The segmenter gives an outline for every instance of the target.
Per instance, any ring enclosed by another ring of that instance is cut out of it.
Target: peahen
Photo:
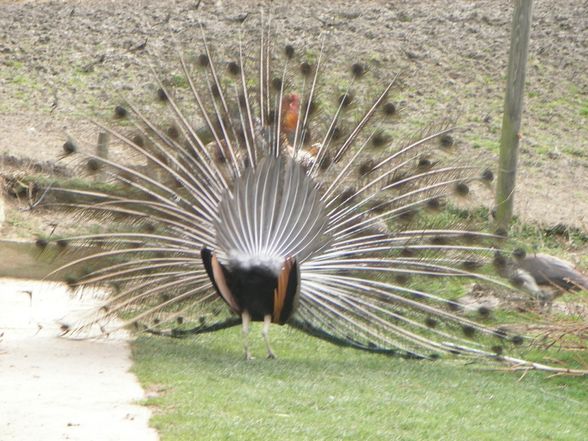
[[[106,334],[122,326],[175,336],[202,333],[242,324],[245,356],[251,358],[248,339],[250,321],[262,321],[268,357],[275,357],[269,341],[270,324],[286,324],[314,336],[359,349],[431,360],[449,354],[504,361],[531,369],[544,366],[506,356],[508,348],[531,341],[504,328],[484,327],[490,311],[481,307],[476,316],[465,316],[459,303],[436,293],[445,281],[471,279],[509,290],[510,281],[497,275],[509,267],[509,256],[500,250],[505,235],[472,231],[453,201],[467,198],[477,185],[492,182],[492,172],[459,161],[449,154],[454,142],[447,125],[423,131],[416,138],[398,143],[392,130],[401,106],[392,99],[398,76],[394,76],[377,95],[370,96],[367,66],[355,62],[329,98],[325,85],[333,75],[324,69],[324,52],[306,59],[301,49],[287,43],[280,51],[268,25],[263,25],[259,39],[242,37],[232,59],[217,59],[203,36],[201,54],[188,59],[181,55],[172,82],[162,78],[153,67],[157,105],[144,112],[128,101],[115,108],[113,119],[122,122],[117,129],[111,124],[95,123],[116,144],[126,148],[134,159],[133,165],[81,151],[73,139],[64,144],[64,157],[76,157],[85,170],[108,181],[100,190],[51,189],[73,199],[58,205],[110,226],[105,232],[55,239],[56,245],[65,250],[81,244],[86,251],[59,270],[73,290],[102,285],[111,292],[98,309],[79,322],[64,324],[65,335]]]
[[[523,281],[524,289],[543,304],[551,305],[554,299],[565,292],[588,290],[588,277],[576,270],[571,263],[553,256],[540,253],[536,253],[528,255],[524,249],[519,248],[513,251],[513,267],[510,271],[515,278],[519,278]]]

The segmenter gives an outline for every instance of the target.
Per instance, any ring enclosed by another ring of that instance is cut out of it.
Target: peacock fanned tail
[[[507,356],[513,346],[527,345],[532,339],[485,325],[489,311],[481,308],[477,314],[464,314],[459,303],[440,294],[448,281],[487,283],[499,289],[510,289],[503,235],[474,231],[464,219],[450,214],[460,202],[494,179],[491,172],[456,158],[449,124],[428,128],[407,141],[397,141],[394,131],[401,105],[393,100],[399,76],[393,75],[378,94],[372,94],[373,72],[359,62],[338,77],[326,65],[322,48],[315,57],[306,57],[304,49],[286,43],[281,50],[269,24],[262,22],[260,37],[240,37],[232,59],[216,58],[203,33],[201,54],[187,58],[180,51],[171,81],[152,65],[156,98],[144,111],[126,100],[116,107],[112,123],[95,122],[113,144],[128,150],[132,164],[80,151],[73,139],[64,144],[64,155],[87,173],[101,175],[103,191],[52,187],[52,192],[68,196],[70,201],[55,204],[84,220],[97,220],[105,226],[104,232],[59,239],[57,246],[74,252],[72,261],[58,270],[73,290],[104,286],[110,293],[99,308],[78,322],[63,325],[66,335],[103,335],[123,327],[173,335],[198,334],[256,320],[263,321],[269,355],[268,323],[286,324],[314,336],[339,344],[364,350],[432,360],[449,354],[503,362],[522,368],[549,368]]]

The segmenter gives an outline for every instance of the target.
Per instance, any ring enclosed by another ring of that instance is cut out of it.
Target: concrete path
[[[133,403],[143,397],[143,392],[135,377],[129,371],[131,366],[130,349],[125,335],[117,335],[107,339],[80,341],[58,338],[59,326],[56,321],[74,310],[87,307],[88,300],[72,299],[62,284],[6,279],[0,279],[0,372],[0,441],[42,440],[47,441],[69,440],[90,441],[156,441],[158,437],[155,431],[148,427],[149,410]]]

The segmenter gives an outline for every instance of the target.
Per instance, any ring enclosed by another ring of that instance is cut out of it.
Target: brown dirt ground
[[[173,66],[174,53],[168,54],[164,42],[172,34],[188,48],[199,47],[198,22],[202,23],[212,47],[236,40],[239,14],[258,15],[263,2],[249,1],[196,2],[192,1],[147,1],[139,7],[132,1],[69,1],[17,2],[3,1],[0,5],[0,152],[41,160],[55,161],[66,134],[83,135],[90,133],[84,117],[112,109],[113,88],[132,94],[151,78],[135,61],[144,55],[128,50],[145,41],[165,66]],[[511,3],[507,1],[361,2],[306,2],[272,2],[273,20],[277,30],[277,40],[291,42],[298,48],[319,48],[319,33],[326,36],[325,53],[330,64],[342,66],[356,60],[368,62],[376,77],[389,78],[390,70],[402,72],[402,87],[398,97],[405,108],[403,118],[409,126],[448,117],[460,122],[459,140],[466,152],[495,164],[509,42]],[[525,221],[547,225],[561,223],[588,230],[588,16],[584,0],[569,0],[557,2],[535,1],[528,67],[526,106],[523,122],[520,168],[516,198],[517,212]],[[245,27],[253,27],[257,20],[251,20]],[[90,144],[96,138],[85,136]]]

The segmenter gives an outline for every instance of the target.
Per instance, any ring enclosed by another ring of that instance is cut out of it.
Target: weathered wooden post
[[[96,150],[96,156],[104,159],[108,159],[109,153],[109,143],[110,137],[108,133],[104,132],[99,132]],[[103,173],[98,173],[99,180],[105,177]]]
[[[0,231],[2,228],[3,224],[5,220],[4,198],[4,196],[1,191],[0,194]]]
[[[519,141],[520,137],[521,118],[527,57],[532,11],[532,0],[515,0],[511,33],[511,41],[508,70],[500,148],[500,154],[496,198],[496,219],[498,228],[507,230],[512,217]]]

